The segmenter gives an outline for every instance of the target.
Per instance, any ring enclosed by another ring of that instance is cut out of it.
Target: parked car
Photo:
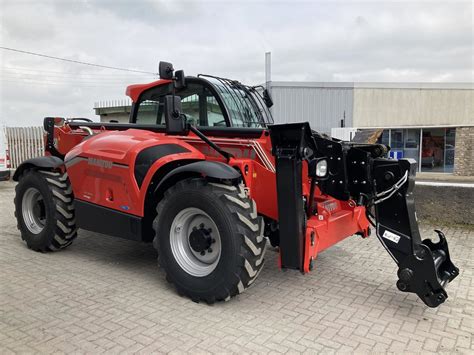
[[[0,181],[9,180],[10,178],[10,157],[8,147],[8,143],[6,137],[6,133],[4,127],[0,127]]]

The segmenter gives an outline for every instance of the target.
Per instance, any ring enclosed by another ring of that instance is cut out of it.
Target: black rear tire
[[[203,179],[187,179],[179,182],[167,190],[164,197],[158,205],[154,228],[156,232],[154,244],[158,251],[160,264],[166,273],[167,280],[174,284],[179,294],[187,296],[196,302],[203,301],[210,303],[217,301],[226,301],[245,290],[255,281],[263,267],[266,243],[266,239],[263,235],[264,227],[263,219],[257,215],[255,202],[248,197],[242,185],[235,186],[213,183],[209,183]],[[174,235],[171,230],[173,223],[180,213],[190,209],[198,209],[206,214],[218,229],[220,241],[220,256],[214,269],[205,275],[197,276],[191,274],[184,269],[173,252],[170,240]]]
[[[17,219],[17,226],[21,233],[21,237],[32,250],[43,252],[63,249],[70,245],[77,236],[72,190],[67,173],[63,173],[48,171],[43,171],[29,170],[21,176],[19,182],[16,186],[16,193],[14,201],[15,207],[15,216]],[[34,196],[38,202],[34,203],[28,203],[29,197],[24,196],[29,194]],[[28,208],[33,204],[34,213]],[[30,217],[33,215],[37,217]]]

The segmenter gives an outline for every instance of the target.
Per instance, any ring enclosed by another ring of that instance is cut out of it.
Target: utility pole
[[[267,90],[271,95],[271,52],[266,52],[265,55],[265,85]]]

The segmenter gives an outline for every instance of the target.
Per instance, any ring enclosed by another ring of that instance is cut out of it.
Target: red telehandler
[[[307,273],[313,269],[317,254],[351,235],[369,236],[371,223],[379,240],[398,266],[398,290],[417,294],[427,306],[436,307],[447,299],[445,285],[460,273],[450,260],[447,242],[442,232],[437,230],[439,241],[421,240],[416,218],[413,193],[416,161],[408,159],[386,159],[388,147],[381,144],[363,144],[340,141],[311,130],[308,123],[274,124],[269,109],[273,103],[269,93],[262,87],[249,87],[237,81],[206,75],[185,78],[183,71],[175,71],[170,63],[160,62],[160,80],[148,84],[128,86],[126,93],[133,101],[129,123],[96,123],[84,118],[67,119],[48,117],[44,120],[46,150],[44,156],[28,160],[19,166],[14,175],[16,182],[15,213],[22,238],[30,249],[41,252],[60,250],[70,245],[76,237],[78,228],[133,240],[153,243],[158,252],[160,264],[179,293],[197,301],[214,302],[228,299],[242,292],[254,282],[262,269],[267,240],[279,250],[279,266]]]

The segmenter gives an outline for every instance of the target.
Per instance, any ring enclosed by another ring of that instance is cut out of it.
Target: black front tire
[[[160,265],[165,270],[168,281],[174,284],[179,294],[190,297],[194,302],[204,301],[211,304],[217,301],[226,301],[245,290],[255,281],[263,267],[266,243],[266,239],[263,235],[264,227],[263,219],[257,215],[255,202],[248,197],[242,185],[236,186],[213,183],[209,183],[203,179],[187,179],[179,182],[167,190],[164,197],[158,205],[154,226],[156,233],[154,244],[158,251]],[[221,245],[220,257],[215,269],[205,276],[193,276],[181,267],[173,253],[170,241],[172,237],[171,227],[176,216],[182,211],[191,208],[196,208],[205,212],[216,225],[220,235]]]
[[[20,231],[22,239],[26,242],[27,246],[33,250],[43,252],[63,249],[70,245],[77,236],[72,190],[67,173],[44,171],[29,170],[22,175],[16,187],[16,193],[14,201],[15,207],[15,216],[17,219],[17,226]],[[28,227],[25,218],[25,208],[27,209],[26,203],[24,197],[28,190],[34,191],[41,201],[41,221],[41,226],[36,228]]]

